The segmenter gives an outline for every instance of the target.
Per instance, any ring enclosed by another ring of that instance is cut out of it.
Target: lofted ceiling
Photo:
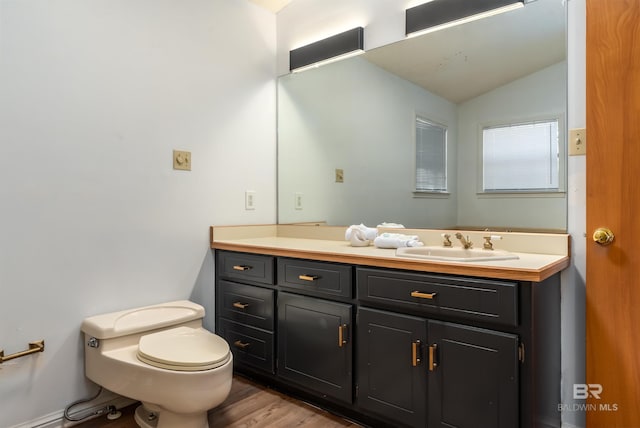
[[[566,59],[566,19],[563,0],[538,0],[528,2],[525,7],[498,15],[413,38],[367,51],[364,56],[372,63],[455,103],[463,102],[520,78],[562,61]]]
[[[279,12],[279,11],[293,0],[248,0],[275,13]]]

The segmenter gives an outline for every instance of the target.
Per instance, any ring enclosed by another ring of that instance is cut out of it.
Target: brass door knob
[[[597,243],[601,245],[608,245],[612,243],[614,239],[614,234],[610,229],[606,228],[599,228],[594,231],[593,236],[593,240]]]

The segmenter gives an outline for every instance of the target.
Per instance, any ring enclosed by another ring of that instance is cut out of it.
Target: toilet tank
[[[81,329],[87,335],[100,339],[109,339],[152,330],[181,324],[190,321],[204,318],[205,310],[201,305],[187,300],[182,300],[159,304],[98,315],[87,318],[82,322]]]

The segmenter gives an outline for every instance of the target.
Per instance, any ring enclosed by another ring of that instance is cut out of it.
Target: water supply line
[[[71,416],[69,413],[72,408],[80,404],[87,403],[96,399],[99,397],[103,390],[101,386],[97,393],[93,397],[85,399],[81,399],[74,402],[67,406],[64,410],[64,418],[69,421],[76,422],[84,420],[90,417],[98,416],[106,413],[108,419],[113,420],[119,418],[122,414],[112,405],[108,405],[102,408],[100,408],[87,415],[80,417]]]

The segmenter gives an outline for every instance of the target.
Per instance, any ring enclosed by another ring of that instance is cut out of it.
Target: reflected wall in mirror
[[[278,223],[326,222],[331,225],[365,224],[373,227],[382,222],[397,222],[413,228],[467,228],[560,231],[566,230],[566,107],[567,87],[566,64],[566,14],[563,0],[536,0],[517,10],[399,42],[369,51],[364,55],[303,72],[281,76],[278,85]],[[482,127],[547,119],[551,117],[559,118],[560,156],[560,184],[558,192],[486,193],[482,191]],[[418,116],[447,128],[447,193],[415,193],[416,144],[415,125]],[[336,181],[336,170],[343,170],[343,182]]]

